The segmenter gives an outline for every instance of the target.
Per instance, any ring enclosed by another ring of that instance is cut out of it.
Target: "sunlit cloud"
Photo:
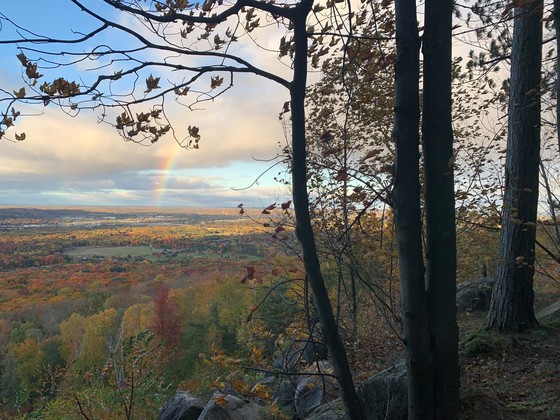
[[[14,133],[26,132],[26,140],[19,143],[0,141],[0,204],[43,204],[202,205],[231,205],[243,201],[259,206],[286,194],[270,174],[253,183],[274,161],[266,163],[278,154],[278,145],[286,142],[278,116],[283,104],[289,97],[285,88],[267,80],[247,75],[235,75],[233,87],[224,95],[191,110],[170,100],[166,101],[166,112],[173,124],[179,141],[185,135],[188,124],[200,127],[202,137],[199,150],[183,150],[170,135],[147,147],[124,141],[110,124],[98,123],[99,115],[94,112],[83,112],[74,119],[59,111],[53,104],[49,105],[43,115],[18,119]],[[254,41],[245,36],[232,49],[258,65],[289,78],[291,73],[290,67],[278,60],[274,50],[284,29],[272,26],[258,33]],[[22,84],[15,47],[2,46],[0,51],[6,59],[1,64],[0,81],[2,85],[18,87]],[[53,23],[49,13],[56,15],[58,5],[48,10],[41,20],[26,15],[25,22],[39,32]],[[75,30],[83,17],[80,13],[68,19]],[[11,9],[23,15],[20,5]],[[114,116],[109,114],[108,121],[114,123]],[[132,24],[130,18],[122,23]],[[42,111],[39,106],[34,112]]]

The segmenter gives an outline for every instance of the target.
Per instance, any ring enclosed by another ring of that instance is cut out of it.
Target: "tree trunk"
[[[557,120],[556,124],[557,130],[557,137],[559,152],[560,154],[560,104],[559,100],[560,96],[560,54],[557,52],[560,51],[560,0],[554,0],[553,4],[554,16],[554,24],[556,35],[556,51],[557,55],[556,60],[556,102],[556,116]]]
[[[540,140],[540,97],[543,0],[528,0],[517,4],[515,12],[511,61],[510,93],[508,113],[508,136],[505,175],[505,193],[502,213],[502,225],[500,245],[500,259],[486,323],[487,327],[500,331],[515,331],[535,326],[533,283],[535,255],[536,223],[538,195]]]
[[[313,297],[322,326],[322,330],[330,355],[344,405],[349,418],[355,420],[361,420],[366,418],[355,390],[345,348],[338,331],[338,328],[321,271],[310,217],[307,184],[306,146],[305,129],[305,99],[307,72],[307,47],[306,19],[313,3],[313,0],[304,0],[295,12],[293,21],[294,29],[295,54],[294,59],[294,78],[291,85],[292,143],[293,152],[292,161],[292,178],[293,196],[296,224],[296,235],[302,247],[303,259],[306,272],[311,288]]]
[[[429,324],[433,354],[434,385],[436,418],[450,420],[458,417],[459,380],[458,347],[458,329],[456,319],[456,242],[455,219],[453,140],[451,105],[452,55],[451,36],[453,2],[449,0],[426,0],[425,9],[425,27],[423,41],[424,71],[423,96],[423,120],[422,129],[425,177],[426,255]]]
[[[393,208],[395,217],[399,262],[402,315],[407,358],[408,396],[409,419],[432,419],[434,414],[433,407],[432,366],[424,274],[425,270],[423,259],[419,172],[419,73],[419,58],[420,40],[418,34],[415,0],[395,0],[397,58],[395,70],[395,113],[393,137],[395,142],[396,154],[394,169]]]

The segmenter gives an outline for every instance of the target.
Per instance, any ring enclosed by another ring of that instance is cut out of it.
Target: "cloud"
[[[235,74],[232,88],[222,96],[202,104],[194,112],[167,99],[166,113],[172,121],[179,138],[185,134],[188,124],[200,127],[202,137],[199,150],[184,150],[170,137],[164,138],[149,148],[124,141],[112,126],[97,123],[98,113],[85,111],[72,118],[61,112],[52,104],[46,108],[43,115],[20,118],[10,134],[25,132],[27,136],[25,141],[18,143],[0,142],[0,193],[4,204],[16,203],[129,204],[147,205],[159,200],[164,204],[189,205],[217,205],[241,201],[258,203],[267,201],[279,193],[271,176],[264,177],[258,185],[246,191],[233,191],[231,187],[244,187],[251,184],[269,165],[254,160],[273,158],[278,151],[277,144],[285,142],[283,129],[277,117],[282,105],[289,97],[286,89],[270,81],[250,75]],[[291,70],[277,60],[274,52],[264,52],[245,37],[234,48],[250,60],[288,77]],[[4,55],[11,58],[1,64],[0,81],[3,86],[18,87],[22,82],[13,70],[20,68],[13,48]],[[267,47],[276,46],[280,30],[270,28],[259,32],[257,42]],[[37,22],[37,30],[47,28],[46,23]],[[41,112],[41,107],[31,109],[33,113]],[[115,116],[108,116],[108,121],[114,121]],[[8,50],[3,46],[0,53]]]

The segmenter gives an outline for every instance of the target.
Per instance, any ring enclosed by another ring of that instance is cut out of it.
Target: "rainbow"
[[[180,153],[183,149],[177,145],[174,144],[172,149],[163,160],[161,167],[157,172],[159,176],[159,180],[157,184],[154,189],[154,204],[157,208],[162,206],[171,176]]]

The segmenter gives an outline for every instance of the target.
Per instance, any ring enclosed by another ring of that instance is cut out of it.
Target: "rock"
[[[221,382],[218,388],[218,389],[221,393],[231,395],[236,397],[239,399],[243,399],[244,397],[232,387],[229,383],[225,382]]]
[[[320,406],[315,409],[309,416],[306,420],[346,420],[347,418],[344,406],[341,399],[339,398],[334,400]]]
[[[197,420],[204,408],[204,404],[193,396],[185,392],[180,391],[160,409],[158,420]]]
[[[321,322],[316,322],[312,328],[306,343],[305,343],[302,356],[307,363],[309,365],[318,361],[325,360],[329,357],[328,351],[323,334]],[[339,324],[338,331],[340,336],[343,341],[347,341],[347,334],[344,328]]]
[[[304,377],[298,383],[295,392],[295,400],[294,400],[296,412],[299,418],[305,418],[315,409],[320,406],[324,395],[321,379],[316,377]]]
[[[296,387],[295,384],[288,380],[287,380],[280,383],[280,384],[274,393],[272,397],[275,402],[281,407],[293,407],[295,396]]]
[[[301,348],[297,348],[295,343],[291,343],[293,344],[287,349],[283,351],[274,359],[272,367],[283,372],[296,372],[297,370],[296,366],[298,365],[302,357],[302,352]]]
[[[550,322],[555,320],[560,319],[560,300],[539,311],[536,315],[537,320],[542,323],[543,322]]]
[[[456,299],[458,312],[478,310],[487,310],[489,307],[494,281],[493,277],[484,277],[473,281],[461,283],[461,284],[457,286],[457,294]]]
[[[256,420],[260,419],[259,411],[260,407],[257,405],[239,398],[233,395],[225,394],[220,391],[216,391],[206,405],[198,418],[200,420],[248,420],[246,419]]]
[[[269,376],[264,376],[259,380],[255,383],[255,385],[260,384],[264,385],[268,387],[272,386],[275,382],[276,380],[275,376],[271,375],[267,375]]]
[[[366,380],[356,389],[368,420],[374,420],[388,419],[395,420],[406,420],[408,417],[408,398],[407,383],[406,364],[402,362],[371,377]]]
[[[323,342],[317,341],[310,337],[309,341],[304,346],[302,355],[307,364],[311,365],[310,364],[327,359],[328,357],[328,351],[327,346]]]

